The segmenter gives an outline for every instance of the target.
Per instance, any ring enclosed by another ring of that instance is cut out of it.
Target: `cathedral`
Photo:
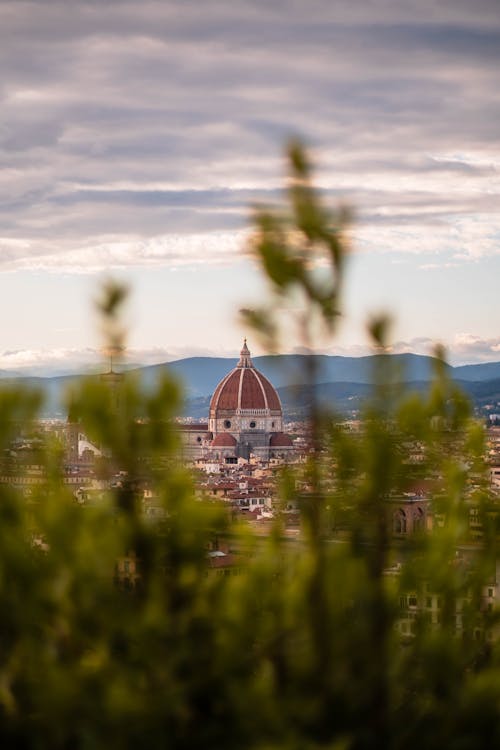
[[[281,402],[275,389],[266,377],[255,368],[245,339],[238,364],[218,384],[211,398],[208,423],[183,425],[182,430],[183,445],[186,458],[193,458],[203,457],[232,464],[240,458],[249,459],[251,455],[266,461],[272,458],[285,458],[293,452],[293,444],[291,438],[283,432],[283,418]]]
[[[266,377],[255,368],[245,339],[238,364],[218,384],[211,398],[208,422],[179,425],[183,456],[189,460],[203,459],[223,463],[237,463],[239,459],[249,460],[251,456],[266,461],[274,458],[285,459],[291,456],[294,450],[291,438],[283,432],[283,416],[281,403],[277,391]],[[98,447],[87,443],[78,418],[70,412],[66,429],[67,459],[70,464],[80,463],[85,446],[96,455],[102,455]],[[120,408],[120,386],[124,376],[111,370],[100,377],[102,382],[106,382],[111,389],[116,410]]]

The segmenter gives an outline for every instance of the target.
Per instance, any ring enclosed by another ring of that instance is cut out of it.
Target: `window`
[[[227,429],[231,427],[231,421],[227,419],[224,422],[224,427]]]
[[[415,531],[422,531],[424,528],[424,514],[422,509],[418,508],[415,512],[413,518],[413,526]]]
[[[394,513],[393,518],[393,529],[394,533],[398,534],[402,534],[406,533],[407,527],[406,516],[403,510],[400,509]]]
[[[252,429],[256,427],[256,423],[255,421],[251,421],[250,424],[250,428],[252,428]]]
[[[426,607],[428,608],[432,608],[432,597],[428,597],[430,596],[426,597]]]

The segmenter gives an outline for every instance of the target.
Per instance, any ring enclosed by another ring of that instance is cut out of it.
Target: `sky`
[[[265,295],[263,279],[249,250],[252,205],[279,201],[285,182],[284,146],[291,136],[302,138],[315,166],[314,179],[327,205],[347,204],[353,208],[354,219],[341,322],[335,338],[321,343],[322,351],[350,355],[367,354],[366,319],[381,311],[391,314],[393,350],[431,354],[434,341],[445,343],[451,363],[500,361],[500,0],[261,0],[166,0],[159,2],[128,0],[0,0],[0,318],[0,370],[41,372],[93,366],[100,360],[100,341],[93,305],[104,278],[115,277],[131,287],[127,314],[129,359],[146,364],[195,355],[235,356],[246,333],[253,353],[262,353],[238,319],[238,308],[256,305]],[[296,352],[300,344],[290,333],[283,350]]]

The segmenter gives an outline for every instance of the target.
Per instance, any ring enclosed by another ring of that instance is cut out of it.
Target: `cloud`
[[[0,270],[9,271],[23,270],[89,274],[102,272],[111,269],[124,269],[132,267],[141,267],[145,268],[167,265],[174,267],[189,266],[201,263],[207,264],[227,265],[246,254],[247,232],[234,232],[181,235],[170,235],[146,240],[139,237],[124,239],[119,236],[114,238],[92,238],[87,245],[65,251],[47,251],[43,243],[20,244],[18,241],[13,244],[7,239],[0,238]]]
[[[188,1],[99,3],[90,0],[35,2],[4,1],[0,6],[3,41],[0,51],[2,124],[0,128],[0,223],[2,234],[0,268],[77,271],[148,264],[165,265],[230,262],[223,245],[239,246],[248,221],[248,205],[260,200],[274,200],[282,179],[281,145],[291,132],[306,135],[322,168],[318,175],[328,202],[343,197],[356,207],[359,225],[356,230],[360,249],[456,256],[457,262],[498,253],[500,175],[499,162],[497,72],[500,61],[500,19],[496,0],[434,2],[419,0],[353,3],[327,0],[235,3],[226,0]]]
[[[459,333],[456,334],[451,348],[455,357],[461,359],[461,361],[470,363],[477,362],[499,361],[500,357],[500,336],[492,338],[486,338],[470,333]]]
[[[0,351],[0,371],[3,376],[14,375],[46,376],[64,374],[76,371],[83,372],[90,369],[97,369],[102,361],[104,356],[98,350],[91,348],[78,349],[74,348],[55,348],[51,349],[25,349]]]
[[[0,352],[0,376],[4,377],[21,375],[28,376],[50,377],[75,373],[100,372],[108,367],[107,357],[101,349],[89,347],[81,348],[72,347],[68,348],[4,350]],[[217,357],[234,358],[240,353],[236,350],[228,350],[197,346],[169,347],[154,346],[149,348],[133,347],[127,348],[121,361],[123,365],[130,367],[160,364],[190,357]]]
[[[74,347],[62,348],[49,349],[25,349],[0,351],[0,376],[19,375],[44,377],[89,372],[100,372],[107,367],[106,357],[100,349],[90,347],[80,348]],[[128,366],[151,365],[192,357],[216,357],[233,358],[238,356],[239,350],[197,346],[174,346],[170,347],[155,346],[151,347],[129,347],[124,354],[123,363]],[[447,357],[451,364],[456,365],[496,361],[500,361],[500,337],[487,339],[471,333],[457,333],[446,349]],[[393,343],[388,350],[393,353],[410,353],[434,356],[437,340],[427,337],[416,337],[406,341],[401,340]],[[349,345],[335,345],[316,350],[318,353],[348,357],[363,357],[374,353],[373,346],[357,343]],[[289,353],[303,354],[308,352],[302,347],[291,347]],[[260,352],[256,351],[254,355],[259,356]]]
[[[451,364],[456,365],[496,361],[500,361],[500,337],[492,338],[485,338],[476,334],[459,332],[454,335],[446,345],[446,353]],[[405,341],[401,340],[396,342],[389,349],[395,353],[413,353],[433,356],[437,341],[429,337],[416,337]]]

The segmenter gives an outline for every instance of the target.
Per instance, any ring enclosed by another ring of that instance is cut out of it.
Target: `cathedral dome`
[[[231,413],[245,413],[254,412],[258,414],[263,414],[281,416],[282,409],[279,397],[274,387],[254,366],[245,339],[238,364],[218,385],[212,397],[210,405],[210,417],[215,419],[219,416],[227,415]]]

